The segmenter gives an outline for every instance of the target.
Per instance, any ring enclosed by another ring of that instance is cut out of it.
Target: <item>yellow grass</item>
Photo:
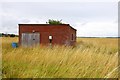
[[[11,45],[12,42],[18,42],[18,39],[16,38],[2,38],[2,68],[3,72],[2,77],[5,78],[49,78],[117,78],[118,76],[118,39],[106,38],[77,38],[77,42],[76,47],[72,48],[74,47],[56,46],[51,47],[53,48],[42,46],[37,46],[33,48],[26,48],[20,47],[16,48],[12,48]]]

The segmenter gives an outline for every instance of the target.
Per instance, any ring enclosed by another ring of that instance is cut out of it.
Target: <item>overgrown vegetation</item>
[[[118,46],[117,37],[116,39],[100,38],[77,38],[77,43],[75,48],[62,46],[55,46],[51,48],[49,47],[41,46],[37,46],[33,48],[25,48],[21,47],[17,48],[12,48],[11,46],[11,42],[18,42],[18,40],[17,38],[13,38],[5,37],[7,38],[2,38],[2,62],[2,73],[3,71],[2,77],[5,78],[49,78],[117,78],[118,76]]]
[[[61,21],[63,20],[58,21],[60,20],[57,20],[49,19],[48,22],[45,23],[52,24],[63,24]]]

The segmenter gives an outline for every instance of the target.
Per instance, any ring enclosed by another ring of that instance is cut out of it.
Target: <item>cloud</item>
[[[1,7],[2,9],[0,15],[2,18],[2,26],[0,26],[0,32],[5,32],[18,34],[18,24],[22,24],[27,23],[27,24],[32,23],[47,23],[45,22],[49,20],[47,19],[54,19],[58,20],[62,19],[62,23],[66,23],[71,25],[78,30],[77,32],[77,36],[117,36],[117,26],[116,28],[117,20],[117,3],[113,2],[3,2]],[[114,26],[116,27],[113,27]]]
[[[27,2],[29,3],[25,2],[16,3],[18,2],[14,3],[3,3],[2,6],[4,12],[7,13],[13,14],[19,17],[34,17],[32,16],[40,18],[43,17],[43,18],[46,17],[57,17],[61,18],[59,17],[65,18],[63,17],[71,18],[75,17],[76,19],[83,18],[101,18],[106,17],[104,18],[114,17],[116,13],[117,16],[117,3],[105,3],[103,2],[99,3],[95,2],[91,3],[90,2],[86,3],[82,2],[84,3],[77,2],[79,3],[72,2],[74,3],[62,3],[64,2],[59,3],[55,2],[57,3],[52,2],[54,3],[48,3],[42,2],[44,3],[40,3],[32,2],[34,3]]]
[[[100,36],[105,37],[111,37],[112,36],[113,37],[118,36],[118,28],[117,23],[111,22],[90,22],[92,23],[87,23],[84,25],[80,24],[82,23],[78,24],[77,22],[75,29],[76,27],[77,31],[78,35],[77,33],[78,36],[82,36],[91,37],[89,36],[97,37],[95,36],[100,37]]]
[[[118,2],[118,0],[89,0],[91,1],[87,0],[0,0],[3,2]]]

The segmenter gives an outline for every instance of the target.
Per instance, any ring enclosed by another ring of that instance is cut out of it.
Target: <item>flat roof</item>
[[[20,25],[37,25],[44,26],[48,26],[52,25],[50,26],[57,25],[63,25],[68,26],[72,29],[78,31],[72,27],[68,24],[17,24]]]
[[[52,25],[67,25],[68,26],[70,24],[17,24],[20,25],[43,25],[47,26]]]

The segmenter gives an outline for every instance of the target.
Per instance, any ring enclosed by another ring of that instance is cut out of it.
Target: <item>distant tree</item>
[[[10,37],[15,37],[15,34],[10,34]]]
[[[4,33],[1,34],[4,35]]]
[[[61,21],[63,20],[58,21],[60,20],[57,20],[49,19],[48,22],[45,23],[52,24],[63,24]]]
[[[1,37],[4,37],[5,34],[3,33],[1,33]]]
[[[10,36],[8,34],[4,34],[5,38],[6,37]]]
[[[2,37],[2,33],[0,33],[0,37]]]
[[[19,37],[19,35],[15,35],[15,37]]]

